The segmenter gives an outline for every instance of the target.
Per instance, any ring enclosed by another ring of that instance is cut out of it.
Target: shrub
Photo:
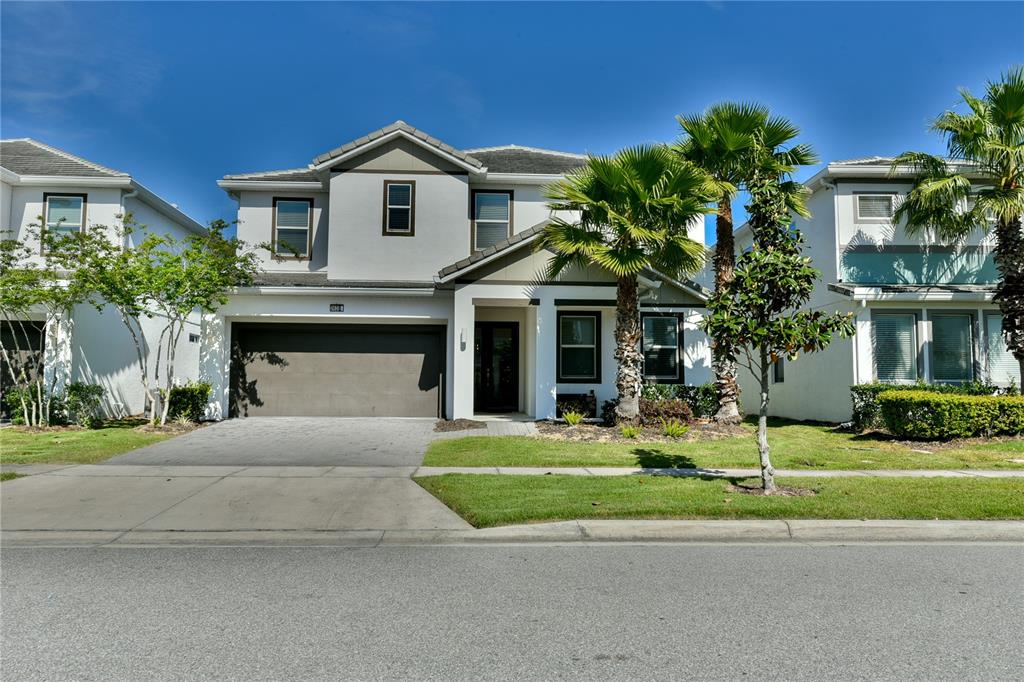
[[[1010,396],[966,395],[919,390],[894,390],[880,393],[877,397],[885,424],[890,433],[899,437],[915,439],[938,439],[943,440],[960,437],[1024,434],[1024,397]]]
[[[683,437],[689,430],[690,426],[677,420],[662,420],[663,430],[663,434],[668,437],[675,438]]]
[[[641,432],[641,428],[639,426],[631,425],[623,425],[620,429],[620,433],[624,438],[633,439],[639,436]]]
[[[63,406],[67,422],[88,428],[97,428],[102,423],[101,404],[105,392],[102,386],[77,382],[69,384],[63,398]]]
[[[568,412],[575,412],[580,414],[584,417],[596,417],[597,413],[596,396],[592,393],[587,394],[560,394],[556,396],[556,416],[563,416]]]
[[[667,420],[688,423],[693,422],[693,415],[687,403],[680,399],[663,399],[653,400],[641,397],[640,402],[640,422],[645,425],[657,425]]]
[[[883,428],[885,424],[881,412],[878,398],[881,393],[891,391],[923,391],[944,394],[988,396],[1014,392],[1013,387],[1001,388],[995,385],[982,382],[970,382],[962,384],[926,384],[922,382],[914,384],[891,384],[875,382],[867,384],[854,385],[850,387],[853,406],[852,425],[856,431]]]
[[[642,397],[653,400],[670,399],[681,399],[686,403],[695,417],[711,419],[718,410],[719,404],[716,383],[707,383],[702,385],[666,384],[648,384],[643,387]]]
[[[566,423],[570,426],[576,426],[582,422],[584,418],[584,415],[578,412],[571,411],[565,412],[562,416]]]
[[[189,382],[183,385],[173,387],[170,393],[168,415],[168,420],[177,420],[183,416],[193,422],[198,422],[203,419],[212,389],[211,383],[203,382]]]

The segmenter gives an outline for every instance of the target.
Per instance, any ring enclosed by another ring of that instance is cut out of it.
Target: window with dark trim
[[[969,313],[930,313],[929,318],[931,325],[930,361],[932,380],[941,383],[961,383],[971,381],[974,377],[974,332],[974,316]]]
[[[413,236],[415,229],[415,181],[402,181],[384,180],[384,191],[383,234],[388,235]]]
[[[889,221],[894,215],[896,195],[891,193],[877,194],[856,194],[856,219],[860,221]]]
[[[565,383],[594,383],[600,381],[600,311],[560,311],[557,315],[557,381]]]
[[[473,251],[480,251],[496,244],[510,237],[512,233],[513,203],[514,192],[510,190],[488,190],[472,190],[473,207],[472,234]]]
[[[87,194],[55,193],[43,193],[43,201],[44,235],[48,234],[57,237],[71,235],[84,229],[86,218]]]
[[[681,316],[674,313],[648,313],[641,316],[642,332],[642,349],[644,361],[644,378],[655,383],[678,383],[683,381],[683,366],[681,355],[683,328]]]
[[[276,257],[281,258],[307,259],[310,257],[313,207],[313,200],[309,198],[273,197],[273,244]]]

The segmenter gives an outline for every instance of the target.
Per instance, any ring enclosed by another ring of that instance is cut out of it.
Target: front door
[[[475,327],[475,339],[474,410],[478,412],[513,412],[518,410],[518,322],[478,322]]]

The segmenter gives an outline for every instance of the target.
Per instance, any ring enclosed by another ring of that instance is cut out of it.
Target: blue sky
[[[669,141],[678,133],[674,117],[725,99],[760,101],[796,122],[824,161],[914,149],[940,151],[940,140],[926,132],[929,119],[957,103],[957,87],[978,89],[1012,64],[1024,63],[1024,3],[801,3],[567,4],[87,3],[76,4],[3,2],[0,27],[0,132],[4,138],[30,136],[130,174],[201,221],[234,217],[235,205],[214,183],[224,174],[304,166],[317,154],[400,118],[458,147],[518,144],[603,154],[638,142]]]

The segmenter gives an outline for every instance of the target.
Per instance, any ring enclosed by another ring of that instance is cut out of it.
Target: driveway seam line
[[[156,513],[130,528],[124,531],[106,543],[103,544],[113,544],[129,533],[133,532],[143,525],[183,503],[219,482],[224,480],[227,475],[218,477],[208,484],[172,504],[168,507]]]

